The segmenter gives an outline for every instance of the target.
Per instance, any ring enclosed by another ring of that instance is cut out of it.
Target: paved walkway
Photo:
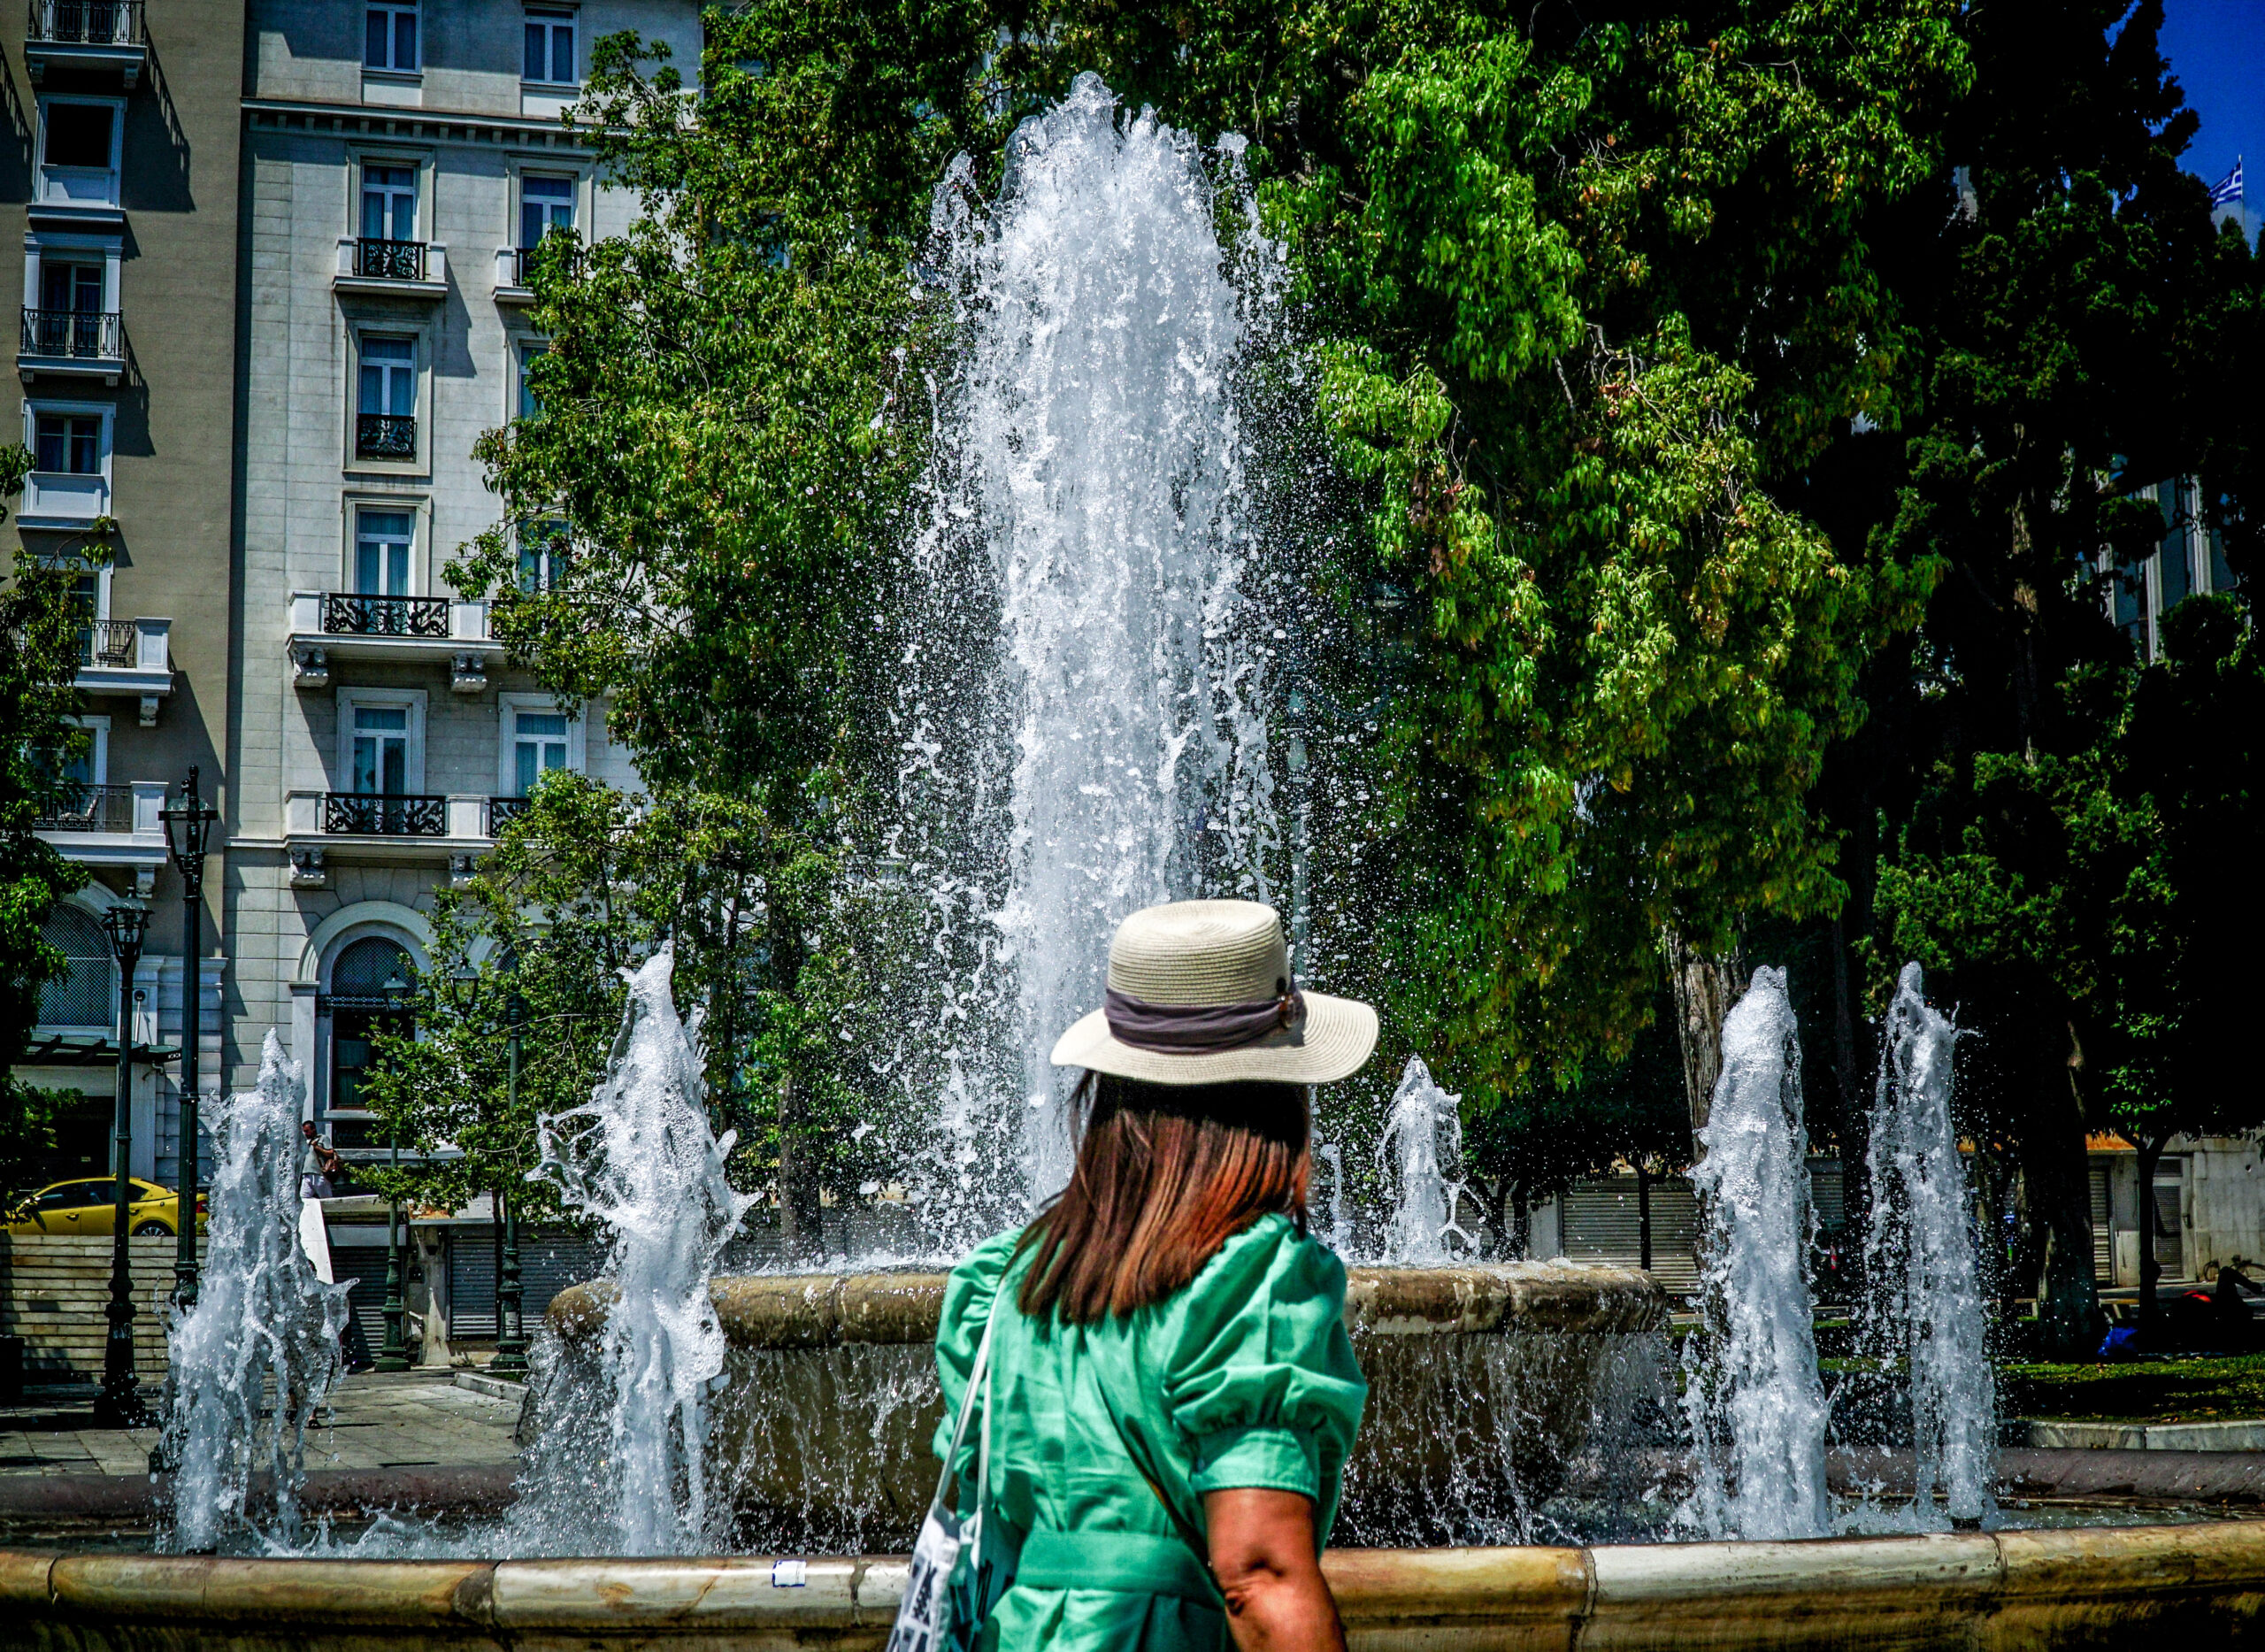
[[[448,1372],[421,1371],[395,1374],[363,1373],[348,1377],[334,1397],[329,1421],[309,1430],[305,1465],[311,1469],[366,1469],[496,1464],[515,1461],[518,1402],[457,1388]],[[24,1405],[0,1408],[0,1475],[146,1475],[156,1429],[110,1430],[95,1428],[91,1407],[96,1390],[90,1387],[53,1390],[28,1389]]]

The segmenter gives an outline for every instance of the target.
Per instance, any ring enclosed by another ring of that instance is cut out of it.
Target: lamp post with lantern
[[[171,857],[182,880],[184,907],[182,1030],[180,1072],[180,1161],[174,1299],[184,1310],[195,1305],[198,1292],[196,1228],[200,1140],[198,1113],[201,1031],[202,884],[211,832],[219,814],[201,799],[198,767],[188,767],[180,801],[160,811]]]
[[[119,969],[119,1037],[115,1103],[113,1241],[102,1387],[95,1404],[96,1426],[105,1428],[146,1426],[151,1418],[140,1395],[134,1361],[129,1242],[131,1105],[132,1064],[134,1043],[134,986],[137,963],[144,944],[149,913],[140,905],[119,903],[104,913],[103,925]]]

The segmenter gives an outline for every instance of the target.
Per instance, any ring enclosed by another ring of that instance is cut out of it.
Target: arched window
[[[106,934],[99,920],[82,908],[67,904],[56,906],[42,926],[42,938],[64,954],[69,972],[42,986],[38,1020],[42,1026],[111,1029],[116,1020],[116,972]]]
[[[409,952],[398,943],[383,936],[365,936],[344,946],[333,964],[326,1004],[330,1016],[330,1078],[328,1111],[360,1112],[368,1106],[364,1093],[365,1074],[376,1059],[375,1039],[380,1034],[405,1035],[414,1026],[406,1006],[413,966]],[[338,1130],[333,1142],[342,1149],[371,1145],[366,1126]]]

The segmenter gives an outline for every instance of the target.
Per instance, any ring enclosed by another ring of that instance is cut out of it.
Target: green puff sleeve
[[[1279,1489],[1312,1496],[1318,1507],[1317,1538],[1324,1542],[1334,1518],[1344,1464],[1362,1417],[1367,1389],[1343,1323],[1346,1272],[1337,1257],[1281,1216],[1268,1216],[1230,1240],[1166,1310],[1158,1352],[1164,1364],[1163,1397],[1172,1422],[1193,1451],[1192,1490],[1198,1495],[1230,1488]]]
[[[940,1462],[950,1445],[954,1425],[1002,1278],[1012,1258],[1022,1232],[1014,1229],[983,1241],[948,1277],[935,1347],[944,1403],[941,1418],[931,1450]]]

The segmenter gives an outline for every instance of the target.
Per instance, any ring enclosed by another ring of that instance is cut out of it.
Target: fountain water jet
[[[257,1534],[273,1545],[297,1542],[306,1425],[341,1377],[348,1286],[324,1284],[299,1241],[302,1075],[273,1030],[265,1037],[256,1088],[214,1103],[206,1115],[215,1142],[215,1162],[208,1192],[208,1247],[198,1301],[168,1327],[171,1372],[160,1452],[175,1467],[170,1520],[161,1535],[162,1546],[185,1552],[211,1552],[226,1538],[255,1529],[246,1509],[252,1475],[262,1466],[273,1486],[273,1521]]]
[[[587,1364],[561,1366],[552,1379],[570,1385],[565,1404],[553,1408],[561,1427],[544,1441],[515,1521],[535,1528],[552,1547],[595,1522],[590,1551],[634,1556],[691,1553],[720,1541],[707,1454],[710,1396],[725,1385],[726,1341],[710,1289],[715,1260],[754,1199],[732,1188],[724,1171],[736,1133],[713,1137],[706,1118],[704,1074],[693,1034],[679,1018],[671,993],[672,951],[665,946],[630,976],[628,1005],[603,1078],[587,1103],[538,1121],[541,1163],[529,1179],[556,1182],[569,1207],[602,1221],[609,1232],[604,1326]]]
[[[1952,1521],[1975,1523],[1994,1514],[1995,1381],[1985,1342],[1985,1316],[1970,1223],[1969,1188],[1951,1114],[1956,1027],[1924,1002],[1922,966],[1907,963],[1882,1025],[1882,1054],[1870,1118],[1867,1163],[1872,1198],[1864,1255],[1868,1293],[1865,1341],[1870,1352],[1906,1367],[1915,1462],[1915,1502],[1921,1524],[1930,1524],[1937,1483]]]
[[[1818,1372],[1806,1259],[1814,1234],[1796,1026],[1782,969],[1762,967],[1723,1024],[1723,1068],[1699,1139],[1703,1154],[1692,1176],[1708,1217],[1701,1264],[1706,1335],[1687,1344],[1685,1402],[1696,1459],[1690,1513],[1706,1534],[1754,1539],[1813,1538],[1829,1530],[1824,1444],[1827,1411]]]
[[[1462,1136],[1459,1095],[1447,1094],[1435,1082],[1420,1057],[1410,1056],[1395,1092],[1377,1150],[1378,1163],[1392,1173],[1398,1197],[1386,1225],[1383,1261],[1391,1265],[1438,1266],[1477,1256],[1477,1241],[1455,1222],[1457,1203],[1465,1187],[1451,1178],[1460,1167]],[[1450,1235],[1461,1242],[1451,1247]]]
[[[1217,233],[1221,190],[1208,166],[1235,181],[1235,146],[1212,157],[1148,111],[1126,116],[1096,75],[1084,73],[1060,104],[1017,129],[1000,197],[979,201],[968,158],[956,158],[934,198],[933,258],[959,345],[954,373],[935,388],[938,411],[903,688],[895,711],[907,822],[892,846],[932,880],[925,918],[947,979],[925,982],[934,1051],[910,1054],[903,1083],[922,1098],[941,1097],[941,1131],[926,1177],[931,1226],[947,1254],[1012,1219],[1067,1179],[1071,1146],[1061,1087],[1044,1058],[1054,1036],[1100,1000],[1107,936],[1136,908],[1201,894],[1269,898],[1266,857],[1278,847],[1260,692],[1268,649],[1252,639],[1244,565],[1253,542],[1234,377],[1272,302],[1263,283],[1239,291]],[[997,1141],[1019,1137],[1017,1162],[999,1163]],[[1257,265],[1278,264],[1279,250],[1261,244]]]

